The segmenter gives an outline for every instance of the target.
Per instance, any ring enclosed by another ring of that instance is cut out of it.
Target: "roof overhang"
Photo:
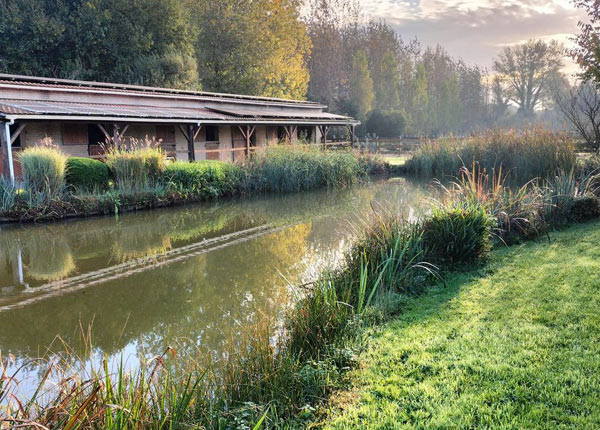
[[[207,124],[238,125],[329,125],[334,126],[355,125],[359,125],[360,121],[348,118],[346,119],[322,119],[288,118],[266,119],[259,118],[221,119],[202,119],[180,118],[145,118],[131,117],[109,116],[83,116],[61,115],[5,115],[6,120],[33,121],[53,121],[99,123],[135,123],[158,124],[194,124],[198,125]]]

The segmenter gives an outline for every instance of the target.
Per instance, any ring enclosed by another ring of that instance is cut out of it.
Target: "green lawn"
[[[330,429],[403,429],[408,428],[481,429],[552,429],[561,428],[600,429],[600,223],[579,226],[551,235],[552,242],[542,241],[494,251],[489,264],[483,269],[450,276],[446,287],[433,288],[426,294],[412,301],[400,317],[376,330],[367,352],[362,356],[360,369],[350,374],[355,388],[347,393],[338,393],[335,408],[324,427]]]

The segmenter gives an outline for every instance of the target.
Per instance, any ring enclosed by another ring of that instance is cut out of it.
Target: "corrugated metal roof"
[[[84,103],[30,100],[0,99],[0,113],[8,115],[34,116],[113,117],[147,119],[184,119],[198,121],[213,121],[224,122],[231,120],[247,119],[248,121],[257,120],[278,120],[285,119],[333,121],[347,122],[350,118],[323,112],[315,112],[298,109],[293,111],[289,109],[285,112],[274,112],[257,109],[225,109],[181,107],[169,107],[146,105],[102,104],[96,103]]]
[[[91,116],[112,116],[127,117],[150,118],[174,118],[227,120],[235,118],[230,116],[203,108],[170,108],[142,105],[112,105],[106,104],[61,102],[28,100],[0,99],[0,111],[7,114],[56,115]]]
[[[21,118],[60,120],[67,117],[82,121],[88,118],[113,118],[116,122],[123,118],[131,121],[160,120],[165,122],[188,121],[199,121],[223,123],[229,121],[236,123],[243,121],[262,123],[357,123],[351,118],[323,112],[324,106],[317,103],[261,97],[221,94],[103,83],[6,75],[0,74],[0,114]]]
[[[315,119],[345,120],[349,118],[343,116],[324,112],[314,112],[313,110],[293,109],[289,108],[284,111],[270,112],[268,116],[271,118],[280,118],[285,119],[292,118]],[[265,113],[259,109],[239,108],[210,108],[214,111],[237,117],[248,118],[264,117]]]
[[[111,90],[109,91],[132,94],[155,94],[191,96],[209,99],[224,100],[236,100],[265,102],[277,104],[284,104],[303,105],[311,107],[327,107],[317,102],[269,97],[265,97],[236,94],[207,92],[143,86],[101,82],[71,80],[54,78],[36,77],[18,75],[0,74],[0,84],[5,84],[43,88],[70,89]]]

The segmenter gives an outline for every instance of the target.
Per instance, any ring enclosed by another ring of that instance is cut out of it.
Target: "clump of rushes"
[[[106,156],[106,163],[109,167],[112,173],[117,189],[124,191],[130,191],[143,190],[153,186],[157,183],[166,165],[166,154],[160,147],[160,141],[147,138],[143,140],[132,139],[122,145],[116,146],[109,146]]]
[[[63,193],[65,185],[65,173],[67,160],[67,156],[54,145],[50,139],[46,139],[42,145],[27,148],[19,154],[19,160],[22,166],[24,187],[27,192],[38,195],[43,195],[50,199],[58,197]]]
[[[447,138],[421,145],[405,165],[406,171],[420,176],[455,177],[461,168],[476,162],[481,169],[489,172],[502,169],[512,181],[524,183],[535,178],[544,178],[559,171],[570,171],[576,164],[575,145],[573,139],[568,134],[546,130],[538,127],[522,131],[508,130],[490,130],[475,136],[463,139]]]
[[[163,175],[164,181],[179,192],[194,198],[206,199],[219,197],[234,194],[240,174],[240,170],[238,166],[224,162],[207,160],[190,163],[184,162],[176,162],[168,164],[165,169]]]
[[[336,187],[352,185],[368,173],[364,164],[359,162],[358,154],[348,151],[327,151],[313,145],[280,145],[268,147],[264,150],[256,153],[252,158],[244,162],[241,166],[243,173],[240,186],[244,192],[290,192],[311,190],[320,187]]]

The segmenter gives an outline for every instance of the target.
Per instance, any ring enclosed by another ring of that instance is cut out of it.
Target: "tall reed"
[[[336,187],[352,185],[368,173],[356,154],[346,151],[333,152],[324,150],[314,145],[281,145],[269,147],[263,151],[256,153],[253,157],[242,164],[241,188],[247,192],[286,192],[303,191],[321,187]]]
[[[539,177],[543,178],[560,170],[569,171],[576,165],[574,140],[567,134],[554,132],[540,128],[533,128],[522,131],[510,130],[489,130],[478,135],[463,139],[442,139],[421,145],[405,165],[407,171],[420,176],[456,177],[463,166],[470,167],[473,162],[477,163],[480,169],[490,172],[502,170],[511,180],[522,183]]]

